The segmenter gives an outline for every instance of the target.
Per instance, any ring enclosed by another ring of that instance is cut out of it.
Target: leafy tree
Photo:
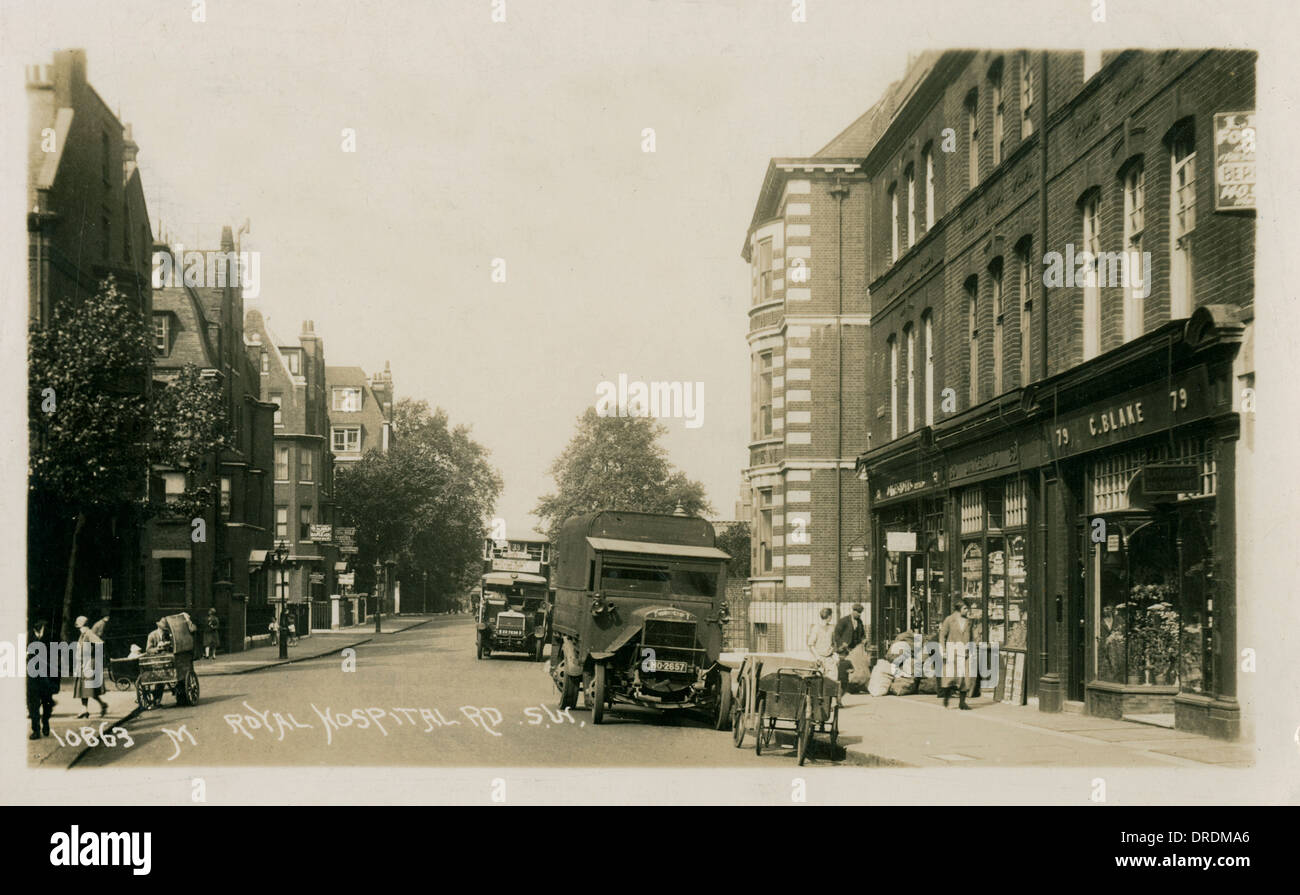
[[[751,564],[751,530],[748,522],[737,522],[719,527],[716,543],[717,547],[730,555],[731,559],[728,565],[728,575],[730,579],[745,580],[750,576]]]
[[[62,604],[62,637],[69,638],[78,544],[90,512],[138,507],[145,501],[149,411],[146,384],[150,365],[151,333],[142,316],[110,278],[102,283],[97,292],[79,303],[57,306],[48,328],[32,327],[29,340],[29,431],[30,437],[29,502],[45,502],[59,508],[58,515],[73,522]]]
[[[542,496],[533,512],[543,523],[549,536],[554,541],[563,522],[571,516],[603,509],[624,509],[655,513],[672,513],[679,503],[688,514],[703,515],[713,512],[705,497],[704,486],[672,467],[659,440],[666,430],[662,425],[647,417],[600,416],[589,406],[578,420],[577,432],[549,470],[557,485],[556,492]]]
[[[204,515],[213,508],[220,482],[206,466],[206,461],[230,444],[221,384],[214,378],[205,378],[195,364],[187,364],[169,381],[154,383],[151,420],[153,433],[151,463],[185,473],[186,485],[184,492],[167,506],[168,511],[192,517]]]
[[[426,402],[402,398],[394,409],[395,442],[387,454],[372,450],[350,469],[340,471],[336,494],[340,516],[357,526],[358,564],[366,579],[377,558],[397,562],[397,576],[407,584],[407,593],[421,593],[426,585],[434,603],[461,589],[479,574],[484,527],[502,487],[500,475],[490,466],[486,449],[472,440],[466,426],[451,426],[444,410],[431,410]]]

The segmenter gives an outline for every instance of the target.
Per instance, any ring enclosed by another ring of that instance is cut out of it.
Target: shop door
[[[1066,699],[1084,702],[1086,678],[1085,664],[1086,608],[1088,603],[1086,596],[1085,558],[1092,555],[1088,528],[1081,524],[1076,527],[1075,542],[1077,546],[1070,566],[1067,621],[1068,625],[1068,683],[1066,691]]]
[[[928,632],[930,620],[928,614],[926,555],[922,553],[906,554],[905,573],[906,571],[908,629],[924,635]]]

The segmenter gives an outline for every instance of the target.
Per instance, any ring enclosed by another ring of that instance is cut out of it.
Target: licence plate
[[[653,664],[653,672],[667,673],[684,672],[691,672],[691,664],[685,661],[671,660],[655,660]]]

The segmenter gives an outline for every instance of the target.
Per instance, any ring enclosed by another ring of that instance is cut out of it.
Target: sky
[[[92,86],[133,128],[152,221],[172,242],[215,247],[222,225],[251,224],[242,248],[260,253],[260,307],[280,337],[292,337],[311,318],[331,364],[378,370],[390,362],[398,397],[422,398],[472,429],[506,482],[497,510],[510,526],[533,527],[529,512],[554,483],[546,473],[604,380],[703,383],[702,426],[667,418],[665,443],[673,464],[704,484],[716,518],[732,518],[748,436],[748,269],[739,254],[770,157],[811,155],[870,106],[904,69],[908,52],[946,43],[1016,38],[994,22],[943,15],[944,8],[986,5],[911,3],[908,21],[882,22],[893,3],[809,0],[801,23],[787,0],[620,0],[616,3],[505,0],[506,22],[492,22],[495,0],[267,2],[208,0],[198,16],[198,0],[115,4],[14,1],[1,12],[5,61],[49,63],[54,48],[84,47]],[[1009,4],[1039,29],[1037,43],[1082,46],[1109,32],[1088,32],[1088,4]],[[492,282],[493,259],[504,259],[505,282]],[[355,131],[355,152],[343,151],[345,127]],[[654,128],[654,153],[643,151],[645,128]]]

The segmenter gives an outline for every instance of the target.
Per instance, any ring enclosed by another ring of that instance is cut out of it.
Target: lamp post
[[[278,571],[277,586],[279,590],[280,603],[279,632],[279,658],[288,659],[287,592],[287,582],[285,573],[288,559],[288,544],[283,540],[277,542],[272,552],[273,568]]]
[[[383,588],[382,579],[384,568],[382,562],[376,561],[374,568],[375,570],[375,593],[376,597],[375,616],[375,633],[381,633],[381,619],[383,596]]]

